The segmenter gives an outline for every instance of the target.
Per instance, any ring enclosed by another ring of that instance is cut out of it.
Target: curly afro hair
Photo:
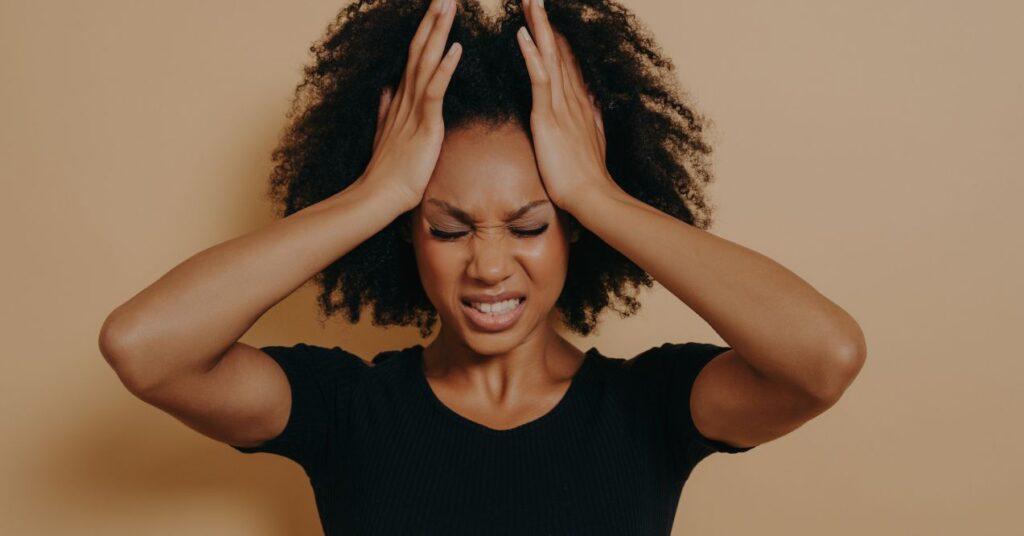
[[[711,207],[704,195],[705,186],[713,180],[704,130],[711,123],[694,111],[675,77],[675,68],[631,11],[611,0],[554,0],[546,6],[552,26],[566,36],[574,50],[588,86],[601,110],[607,141],[607,169],[623,191],[665,213],[704,230],[711,226]],[[321,40],[310,46],[315,60],[306,67],[287,116],[290,121],[273,155],[274,166],[268,191],[279,216],[287,216],[343,190],[358,178],[370,160],[380,93],[384,86],[397,87],[407,61],[408,45],[428,7],[428,0],[358,0],[342,9]],[[458,0],[459,7],[445,48],[457,40],[465,48],[443,101],[443,120],[448,131],[473,123],[514,122],[528,133],[531,102],[530,80],[514,32],[526,23],[519,0],[503,0],[495,18],[487,15],[475,0]],[[363,306],[372,306],[373,325],[416,325],[424,338],[432,332],[438,317],[421,284],[411,244],[401,238],[408,212],[314,276],[320,292],[321,321],[341,310],[350,323],[358,323]],[[565,286],[555,305],[566,328],[585,336],[594,331],[600,312],[609,307],[625,318],[639,310],[638,287],[651,287],[654,279],[634,263],[571,219],[581,234],[571,246]]]

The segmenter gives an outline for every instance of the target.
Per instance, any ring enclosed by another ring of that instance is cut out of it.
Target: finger
[[[595,120],[601,128],[603,133],[603,120],[602,116],[601,107],[598,105],[596,97],[591,93],[588,93],[588,98],[591,107],[594,113]]]
[[[602,135],[604,134],[604,129],[602,113],[601,109],[597,102],[596,98],[591,93],[590,100],[596,122]]]
[[[440,117],[442,113],[443,99],[453,74],[461,57],[462,47],[460,43],[456,42],[451,45],[448,52],[441,61],[430,82],[424,90],[424,114],[428,117]]]
[[[550,77],[547,72],[538,50],[527,29],[524,25],[517,33],[517,38],[531,81],[533,104],[534,108],[543,112],[550,113],[551,109]]]
[[[440,59],[444,53],[445,46],[457,9],[455,0],[443,0],[442,8],[443,12],[438,17],[428,37],[420,58],[417,63],[416,74],[416,86],[417,94],[421,94],[423,90],[438,67]]]
[[[575,95],[569,76],[569,68],[560,58],[558,63],[561,77],[562,101],[569,113],[576,117],[580,116],[584,110]],[[554,96],[552,98],[558,98]]]
[[[585,98],[586,93],[580,88],[575,69],[572,65],[572,55],[571,48],[566,38],[560,32],[554,31],[557,45],[559,50],[560,66],[563,78],[563,82],[562,87],[565,94],[565,99],[575,113],[581,116],[590,112],[590,107],[586,105]]]
[[[403,75],[403,79],[409,79],[414,75],[415,69],[422,51],[444,3],[447,0],[431,0],[422,20],[409,44],[408,51],[408,57]],[[406,98],[412,92],[411,84],[405,83],[401,95]]]
[[[573,86],[577,93],[577,97],[588,95],[588,91],[580,65],[567,38],[560,32],[555,31],[555,34],[559,47],[563,61],[569,67],[570,79]]]
[[[378,112],[378,126],[382,124],[384,119],[385,119],[390,106],[391,96],[391,90],[389,86],[382,89]]]
[[[406,78],[403,74],[396,89],[390,93],[388,110],[384,122],[384,127],[382,136],[391,130],[396,121],[400,111],[403,109],[403,98],[405,94]]]
[[[410,62],[419,57],[430,33],[447,0],[431,0],[421,22],[413,36],[408,47]]]
[[[589,98],[594,114],[594,119],[599,132],[602,151],[604,154],[607,140],[606,140],[602,114],[600,107],[597,103],[596,97],[591,94],[590,93]]]
[[[373,146],[375,149],[382,135],[384,129],[387,116],[390,107],[391,95],[391,91],[389,87],[385,87],[381,94],[378,110],[377,119],[377,127],[374,139]]]
[[[545,11],[542,4],[539,0],[531,0],[527,6],[528,12],[527,18],[530,28],[531,35],[550,76],[550,81],[553,105],[563,103],[562,86],[557,46]]]

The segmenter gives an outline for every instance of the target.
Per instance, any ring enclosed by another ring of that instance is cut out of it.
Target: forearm
[[[669,216],[621,191],[593,192],[568,211],[583,225],[634,262],[710,324],[714,330],[754,368],[764,376],[801,386],[822,395],[840,392],[853,377],[863,353],[863,336],[857,323],[846,312],[792,272],[766,256]]]
[[[330,264],[387,225],[406,208],[381,190],[356,183],[338,194],[259,229],[206,249],[185,260],[112,312],[101,329],[100,345],[105,357],[121,376],[137,386],[153,385],[182,372],[209,370],[226,350],[236,341],[269,309]]]

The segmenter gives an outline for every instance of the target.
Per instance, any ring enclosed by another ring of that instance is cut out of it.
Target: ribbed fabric
[[[293,386],[292,416],[280,435],[256,447],[232,447],[242,452],[270,452],[299,462],[310,479],[325,534],[445,534],[562,535],[566,534],[669,535],[684,482],[698,461],[715,452],[735,453],[749,451],[701,436],[689,412],[690,387],[702,367],[729,347],[692,342],[662,344],[628,359],[606,357],[591,347],[562,400],[548,414],[513,429],[496,430],[467,419],[441,403],[430,387],[422,370],[422,344],[379,353],[370,364],[339,347],[325,348],[305,344],[261,348],[279,363]]]

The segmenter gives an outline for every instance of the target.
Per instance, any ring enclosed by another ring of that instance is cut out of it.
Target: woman
[[[697,462],[714,452],[739,453],[790,432],[835,403],[863,365],[865,340],[854,319],[791,272],[764,256],[706,232],[710,218],[701,191],[709,175],[700,121],[672,87],[672,69],[624,8],[609,2],[561,2],[548,13],[540,1],[503,4],[504,16],[491,23],[474,3],[434,0],[427,5],[405,2],[358,3],[347,8],[319,47],[296,104],[302,108],[278,151],[273,187],[286,216],[259,230],[209,248],[186,260],[112,313],[101,330],[102,353],[130,391],[198,431],[244,452],[272,452],[299,462],[311,479],[325,533],[668,534],[683,484]],[[237,341],[264,312],[315,275],[322,288],[321,305],[328,314],[344,309],[353,323],[364,305],[373,305],[375,325],[417,325],[427,336],[440,316],[441,329],[432,343],[381,352],[369,364],[346,350],[308,345],[253,347]],[[587,335],[613,295],[632,313],[638,305],[628,289],[651,285],[653,277],[701,316],[729,343],[662,343],[627,359],[607,357],[594,348],[581,352],[556,332],[556,322]]]

